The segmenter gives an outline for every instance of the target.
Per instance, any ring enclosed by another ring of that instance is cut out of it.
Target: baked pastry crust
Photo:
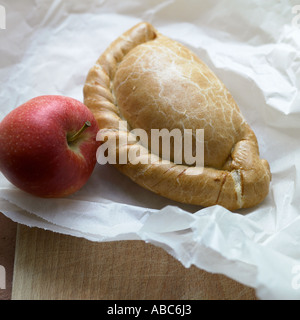
[[[140,143],[116,144],[116,159],[128,157],[129,149],[133,146],[138,149],[140,156],[152,161],[140,161],[136,164],[132,161],[114,164],[119,170],[141,186],[163,196],[180,202],[205,206],[220,205],[230,210],[255,206],[263,200],[268,193],[271,176],[268,162],[259,158],[259,148],[255,134],[245,120],[233,98],[224,85],[208,67],[194,54],[184,46],[162,35],[149,23],[140,23],[129,30],[111,44],[89,71],[84,88],[84,102],[94,114],[101,130],[108,137],[114,137],[118,140],[130,137],[132,129],[141,128],[148,132],[152,129],[170,129],[179,128],[204,129],[204,169],[199,174],[196,167],[175,164],[171,161],[163,161],[159,156],[153,154]],[[119,122],[126,119],[128,126],[119,131]]]

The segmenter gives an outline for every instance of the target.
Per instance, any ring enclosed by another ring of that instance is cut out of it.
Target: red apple
[[[82,103],[72,98],[61,96],[40,96],[29,101],[14,110],[6,116],[0,124],[0,170],[9,181],[17,187],[29,193],[40,197],[55,198],[67,196],[79,190],[87,181],[91,175],[96,164],[96,152],[99,144],[96,140],[96,136],[99,129],[98,125],[91,111]]]

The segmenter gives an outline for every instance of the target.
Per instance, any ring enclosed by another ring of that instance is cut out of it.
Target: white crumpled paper
[[[240,210],[234,213],[218,206],[203,209],[196,206],[183,205],[167,200],[137,186],[113,167],[97,165],[89,182],[81,191],[66,199],[49,200],[33,198],[14,187],[0,174],[0,211],[15,221],[30,226],[34,226],[96,241],[105,241],[142,239],[163,248],[187,267],[194,265],[207,271],[220,273],[256,289],[257,296],[262,299],[300,299],[300,93],[300,20],[296,6],[300,1],[218,0],[211,1],[185,0],[154,0],[100,1],[20,0],[16,1],[2,0],[0,4],[6,8],[6,30],[0,30],[0,39],[1,119],[17,106],[36,96],[47,94],[67,95],[83,101],[82,90],[87,72],[107,46],[117,37],[140,21],[149,21],[162,33],[188,46],[212,68],[230,90],[245,117],[256,133],[260,146],[261,156],[269,161],[273,177],[269,194],[262,204],[252,209]]]

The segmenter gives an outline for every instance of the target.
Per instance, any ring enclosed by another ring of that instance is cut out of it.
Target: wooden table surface
[[[222,275],[208,273],[195,267],[186,269],[175,259],[168,254],[164,250],[141,241],[130,241],[99,243],[90,242],[84,239],[72,237],[43,230],[15,224],[0,214],[0,264],[6,267],[6,290],[0,290],[0,299],[15,299],[24,300],[28,299],[97,300],[191,300],[255,300],[256,298],[254,290]]]

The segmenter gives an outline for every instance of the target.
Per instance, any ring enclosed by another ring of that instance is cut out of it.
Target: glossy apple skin
[[[96,140],[96,136],[99,129],[93,114],[84,104],[72,98],[52,95],[53,96],[40,96],[29,101],[14,110],[6,116],[0,124],[0,169],[4,176],[13,184],[24,191],[39,197],[50,198],[64,197],[74,193],[84,186],[91,175],[96,164],[96,151],[100,144]],[[81,134],[80,139],[69,146],[67,136],[74,134],[81,129],[86,121],[90,121],[92,125]]]

